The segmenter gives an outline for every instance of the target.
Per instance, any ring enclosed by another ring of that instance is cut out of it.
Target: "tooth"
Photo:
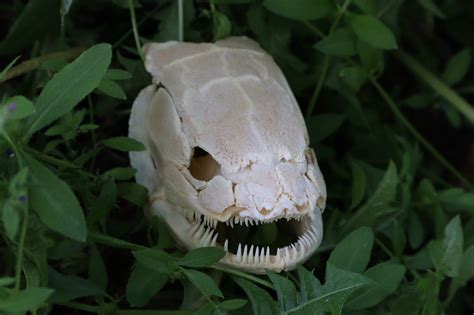
[[[293,245],[291,245],[292,255],[295,260],[298,256],[298,250],[297,250],[295,245],[291,244]]]
[[[250,264],[254,263],[255,259],[254,250],[254,245],[251,245],[250,250],[249,248],[248,263]]]
[[[226,221],[225,223],[228,227],[229,225],[229,221]]]
[[[253,219],[249,219],[248,221],[251,226],[255,225],[254,224],[254,223]]]
[[[214,219],[213,223],[213,227],[216,228],[218,223],[218,221]]]
[[[199,239],[201,239],[202,236],[204,231],[204,226],[200,224],[199,225],[198,223],[199,227],[195,233],[194,236],[194,238]]]
[[[228,239],[226,239],[224,243],[224,251],[228,252]]]
[[[230,221],[228,221],[232,229],[233,227],[234,229],[234,222],[231,217]]]
[[[283,256],[285,256],[289,258],[292,258],[290,257],[290,253],[288,247],[288,246],[284,248],[284,252]]]
[[[236,261],[240,263],[242,260],[242,254],[241,243],[239,243],[236,255]]]
[[[211,242],[211,246],[216,246],[217,236],[218,238],[218,233],[216,232],[214,237],[212,238]]]
[[[209,226],[205,233],[201,239],[201,243],[200,244],[202,247],[209,246],[210,241],[213,233],[211,232],[213,231]]]
[[[303,240],[308,248],[308,249],[310,248],[312,243],[311,238],[310,238],[305,234],[304,234],[301,236]]]
[[[249,224],[248,218],[245,218],[245,224],[248,228],[248,222]]]
[[[260,255],[260,249],[257,245],[255,248],[254,259],[254,264],[259,264],[261,262]]]
[[[281,253],[280,248],[277,248],[276,257],[275,262],[278,262],[281,258]]]
[[[247,263],[248,259],[248,256],[247,245],[245,245],[243,250],[242,259],[243,263]]]
[[[198,229],[200,225],[196,223],[192,225],[191,226],[189,230],[189,234],[191,235],[194,235],[197,230]]]
[[[239,218],[238,217],[234,217],[234,223],[237,224],[239,223]]]
[[[315,233],[311,230],[309,230],[308,233],[312,239],[316,244],[317,241],[317,237]]]
[[[266,256],[265,257],[265,261],[266,263],[270,263],[271,256],[270,253],[270,248],[271,247],[267,246]]]

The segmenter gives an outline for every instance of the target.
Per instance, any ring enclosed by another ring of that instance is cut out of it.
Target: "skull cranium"
[[[221,263],[255,273],[262,273],[266,270],[279,271],[292,269],[311,255],[320,244],[322,236],[321,212],[325,207],[326,187],[313,150],[308,147],[308,135],[302,114],[285,78],[273,59],[255,42],[245,37],[233,37],[210,44],[180,43],[176,42],[152,43],[145,46],[146,68],[152,75],[154,84],[142,90],[133,105],[129,126],[129,136],[144,143],[147,151],[130,153],[131,165],[137,169],[136,180],[149,190],[152,213],[164,219],[170,227],[180,245],[186,249],[208,246],[219,246],[227,252]],[[256,225],[255,230],[273,222],[286,223],[294,234],[294,239],[280,246],[272,247],[259,244],[232,241],[234,232],[243,225]]]

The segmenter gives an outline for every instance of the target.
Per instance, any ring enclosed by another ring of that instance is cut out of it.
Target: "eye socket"
[[[203,149],[199,147],[195,147],[193,155],[190,163],[189,170],[192,176],[197,179],[203,181],[208,181],[212,179],[212,178],[220,173],[220,165],[208,152]]]

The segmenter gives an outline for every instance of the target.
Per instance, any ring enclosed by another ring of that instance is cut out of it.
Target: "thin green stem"
[[[306,113],[306,118],[310,117],[313,112],[321,91],[323,85],[326,78],[330,63],[331,59],[330,55],[325,55],[320,75],[316,84],[315,88],[308,105]],[[328,34],[331,34],[337,27],[341,18],[342,18],[351,2],[351,0],[345,0],[342,6],[339,10],[331,26]]]
[[[90,231],[88,234],[89,239],[97,243],[109,246],[109,247],[118,248],[128,249],[133,251],[137,250],[141,250],[148,249],[148,247],[126,241],[112,237],[113,236],[106,235],[98,232],[94,232]]]
[[[94,112],[92,98],[91,94],[89,94],[87,98],[88,98],[89,115],[89,119],[91,124],[94,124]],[[93,150],[96,151],[97,147],[97,142],[95,130],[91,130],[91,134]],[[91,171],[95,168],[96,156],[95,154],[92,158],[91,164],[90,165],[90,169]]]
[[[181,42],[183,42],[184,38],[184,30],[183,11],[183,0],[178,0],[178,40]]]
[[[15,291],[19,291],[21,283],[22,266],[23,260],[23,254],[26,237],[29,217],[29,214],[28,207],[26,207],[26,211],[24,211],[22,221],[20,236],[16,260],[15,275],[15,282],[14,289]]]
[[[385,245],[382,241],[377,238],[374,239],[377,244],[390,258],[393,257],[394,257],[394,255]]]
[[[458,171],[426,140],[406,118],[392,99],[374,77],[369,77],[372,84],[387,104],[395,116],[424,147],[428,151],[448,170],[466,186],[468,187],[472,187],[472,184]]]
[[[323,38],[327,36],[318,28],[309,22],[307,21],[303,21],[303,24],[307,27],[315,34],[321,38]]]
[[[474,107],[470,104],[450,87],[443,82],[433,73],[424,67],[414,58],[408,54],[402,51],[400,51],[395,54],[401,62],[412,72],[419,77],[422,81],[433,89],[437,93],[445,99],[446,101],[463,114],[470,123],[474,124]]]
[[[65,167],[75,169],[79,169],[80,167],[66,160],[62,160],[45,154],[41,152],[26,146],[24,148],[25,151],[30,153],[32,154],[39,159],[59,167]]]
[[[131,22],[136,48],[140,57],[141,58],[144,63],[145,61],[142,50],[139,36],[137,26],[136,17],[135,13],[134,0],[130,0],[128,1],[130,12]]]
[[[223,271],[229,274],[232,274],[237,276],[251,281],[257,283],[270,289],[275,290],[275,288],[272,283],[269,282],[257,277],[237,270],[225,267],[213,265],[214,266],[210,266],[210,268]]]

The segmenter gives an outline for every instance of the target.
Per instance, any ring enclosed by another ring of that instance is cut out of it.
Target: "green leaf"
[[[460,269],[459,275],[451,280],[449,291],[451,296],[453,296],[457,289],[461,287],[466,285],[470,280],[474,279],[474,263],[473,265],[474,257],[474,245],[472,245],[464,252],[461,264]]]
[[[178,269],[178,267],[168,254],[166,254],[163,250],[156,248],[147,249],[138,251],[134,251],[133,254],[137,260],[139,264],[143,265],[143,266],[158,272],[161,273],[167,274],[172,277]]]
[[[297,295],[296,288],[292,281],[284,277],[278,275],[272,272],[268,272],[267,275],[270,279],[274,285],[276,289],[278,298],[278,302],[281,310],[284,311],[290,310],[296,306],[297,299]]]
[[[145,306],[153,296],[157,294],[161,290],[168,280],[168,277],[166,273],[161,273],[138,264],[133,270],[128,280],[126,290],[126,297],[128,301],[132,306],[139,307]]]
[[[214,36],[213,39],[215,41],[225,38],[229,36],[231,32],[231,24],[229,20],[226,15],[214,9],[213,11],[212,9],[213,31]]]
[[[106,176],[111,177],[116,180],[127,180],[131,179],[135,176],[136,172],[135,168],[129,167],[117,167],[107,171],[102,175]]]
[[[345,115],[333,114],[320,114],[320,115],[308,117],[307,121],[311,143],[316,143],[322,141],[330,136],[340,128],[345,119]]]
[[[375,15],[376,11],[376,7],[375,0],[354,0],[354,4],[361,10],[366,14]]]
[[[293,309],[286,312],[290,315],[321,314],[321,311],[326,311],[332,314],[341,314],[341,311],[345,302],[350,295],[356,291],[373,283],[371,280],[364,276],[337,268],[328,262],[326,272],[326,283],[322,286],[318,296],[304,303],[300,303]]]
[[[62,234],[65,236],[78,241],[85,242],[87,235],[87,228],[85,218],[80,205],[74,194],[66,183],[59,178],[47,168],[33,158],[28,156],[26,160],[31,174],[31,206],[44,224],[53,230]]]
[[[118,150],[127,152],[130,151],[134,152],[137,151],[143,151],[145,150],[145,146],[140,142],[131,138],[125,137],[117,137],[113,138],[110,138],[103,141],[103,144],[108,147]]]
[[[124,70],[120,69],[108,69],[105,74],[104,78],[110,80],[118,81],[119,80],[127,80],[132,78],[134,76],[128,72]]]
[[[445,82],[449,85],[454,85],[458,83],[465,77],[468,72],[470,68],[471,60],[471,53],[470,49],[464,49],[452,57],[448,62],[442,76]]]
[[[321,288],[321,284],[319,280],[315,277],[313,273],[307,270],[301,266],[297,266],[297,270],[300,283],[299,304],[304,303],[308,301],[317,297],[320,292]]]
[[[6,236],[11,240],[15,240],[20,224],[21,220],[21,216],[18,207],[15,207],[11,201],[7,201],[4,205],[2,211],[2,221]]]
[[[3,110],[6,111],[6,118],[12,120],[17,120],[22,119],[29,116],[34,113],[35,109],[32,102],[28,99],[23,96],[14,96],[6,101],[4,107],[3,105]]]
[[[215,247],[201,247],[188,252],[178,261],[178,264],[182,266],[198,268],[201,267],[208,267],[213,264],[216,263],[225,256],[225,251],[219,248]]]
[[[241,278],[235,277],[231,277],[244,291],[248,297],[251,302],[254,315],[258,315],[277,314],[279,313],[278,309],[275,303],[269,293],[255,285],[251,282]]]
[[[104,219],[107,215],[115,206],[117,199],[117,186],[113,180],[108,180],[104,185],[98,197],[92,205],[90,212],[88,214],[87,221],[90,225],[94,224],[100,220]]]
[[[91,253],[89,260],[88,272],[89,276],[89,280],[95,283],[102,290],[106,291],[107,287],[108,279],[108,275],[107,268],[97,248],[93,244],[92,248]]]
[[[371,307],[381,303],[384,299],[395,291],[404,277],[406,269],[403,265],[388,262],[382,263],[368,269],[364,274],[367,278],[374,280],[374,284],[369,287],[360,289],[351,296],[346,304],[347,309],[358,310]]]
[[[357,15],[355,14],[350,16],[350,23],[351,27],[359,39],[366,42],[374,47],[382,49],[396,49],[397,45],[396,40],[393,34],[389,28],[379,20],[372,16],[368,15]]]
[[[18,56],[12,60],[0,73],[0,83],[4,77],[9,70],[11,69],[21,56]]]
[[[9,286],[13,284],[14,284],[15,280],[14,278],[8,277],[0,277],[0,287]]]
[[[119,194],[120,197],[131,202],[140,207],[144,206],[148,198],[148,192],[146,188],[138,184],[134,183],[121,183],[117,185],[117,186]]]
[[[441,11],[437,4],[432,0],[418,0],[418,3],[423,7],[429,12],[440,18],[446,18],[445,14]]]
[[[348,85],[353,92],[358,93],[360,89],[367,80],[368,76],[364,68],[360,66],[348,66],[342,68],[339,72],[339,76],[342,80],[344,82]]]
[[[72,275],[64,275],[49,267],[48,274],[48,286],[54,289],[55,291],[51,298],[51,301],[56,302],[64,302],[72,300],[77,298],[89,296],[104,296],[106,293],[93,282],[89,280],[85,279]]]
[[[346,225],[345,229],[348,230],[365,225],[372,225],[388,210],[390,210],[389,205],[395,198],[397,190],[398,178],[397,169],[394,163],[391,161],[381,181],[380,181],[376,190],[370,198],[351,218]]]
[[[246,303],[247,305],[247,300],[243,299],[230,299],[232,300],[228,300],[224,301],[218,305],[219,309],[223,310],[224,311],[231,311],[242,308]]]
[[[328,35],[328,36],[319,41],[314,47],[325,54],[342,57],[347,57],[355,55],[357,53],[356,46],[356,39],[354,34],[347,28],[341,28]]]
[[[338,268],[358,273],[363,273],[369,262],[374,240],[374,236],[372,230],[367,227],[361,227],[351,233],[342,240],[331,253],[328,262]]]
[[[316,1],[312,0],[265,0],[263,4],[268,10],[274,13],[290,19],[301,20],[303,21],[319,19],[329,15],[333,10],[333,6],[330,0],[320,0]]]
[[[456,216],[446,225],[444,232],[444,238],[442,244],[438,242],[433,242],[429,249],[430,254],[437,269],[449,277],[455,277],[459,275],[463,252],[463,232],[460,217]]]
[[[65,67],[52,78],[46,85],[42,91],[36,102],[36,113],[30,119],[29,123],[30,127],[25,135],[28,138],[37,131],[54,121],[69,111],[98,86],[104,75],[110,63],[112,53],[110,44],[100,44],[92,47],[85,51],[74,61]]]
[[[366,189],[366,177],[364,171],[357,163],[353,162],[351,163],[352,171],[352,193],[351,204],[350,209],[353,209],[361,203],[365,195]]]
[[[5,312],[25,312],[31,310],[35,310],[39,308],[48,298],[53,292],[53,290],[46,288],[29,288],[12,294],[5,297],[0,297],[0,311]]]
[[[127,98],[125,93],[118,83],[109,79],[103,78],[102,80],[97,87],[97,91],[98,90],[109,96],[119,99],[124,100],[128,99]]]
[[[182,272],[196,288],[198,288],[200,292],[209,297],[212,296],[217,296],[223,298],[223,294],[214,281],[211,277],[204,273],[199,271],[187,269],[183,269]]]

